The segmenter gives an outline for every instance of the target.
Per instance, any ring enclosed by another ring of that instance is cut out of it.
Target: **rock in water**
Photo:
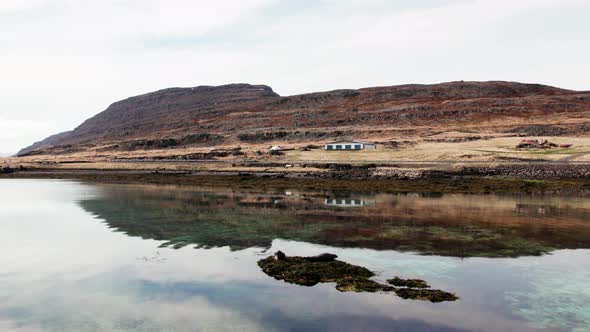
[[[393,291],[401,298],[406,299],[428,301],[433,303],[437,303],[449,301],[455,301],[459,299],[455,294],[435,289],[426,289],[404,288],[398,288]]]
[[[364,267],[352,265],[341,261],[336,260],[328,262],[312,262],[307,259],[310,257],[287,256],[281,260],[277,260],[274,255],[258,261],[257,263],[264,273],[276,279],[303,286],[313,286],[319,283],[326,282],[337,282],[341,280],[354,278],[355,279],[368,279],[374,276],[374,273]],[[357,288],[362,286],[360,283]]]
[[[455,294],[433,289],[427,289],[431,287],[424,281],[419,279],[403,279],[398,277],[388,280],[389,285],[369,279],[375,276],[373,272],[362,266],[357,266],[334,259],[338,256],[331,254],[323,254],[311,257],[287,256],[282,251],[278,251],[273,255],[258,261],[258,265],[264,273],[276,279],[302,286],[313,286],[319,283],[336,283],[336,290],[343,292],[392,292],[405,299],[429,301],[435,303],[449,301],[455,301],[459,299]],[[405,287],[401,288],[393,286],[400,285]]]

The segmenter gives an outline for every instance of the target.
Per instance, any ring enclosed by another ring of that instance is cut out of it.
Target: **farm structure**
[[[375,143],[370,143],[353,140],[341,140],[339,141],[331,142],[324,145],[324,149],[329,151],[336,150],[336,151],[341,150],[354,150],[375,149],[376,147]]]

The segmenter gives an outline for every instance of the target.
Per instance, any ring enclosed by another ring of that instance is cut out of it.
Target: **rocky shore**
[[[333,169],[328,172],[318,173],[308,172],[296,176],[341,179],[430,179],[456,177],[497,177],[519,179],[531,179],[535,180],[554,179],[590,179],[590,165],[586,164],[509,164],[511,165],[466,167],[460,167],[450,170],[426,169],[414,168],[366,166],[352,166],[346,167],[342,165],[338,168]]]
[[[362,167],[356,167],[319,174],[320,177],[348,179],[428,179],[458,177],[498,177],[520,179],[534,179],[538,180],[549,179],[590,179],[590,165],[584,164],[514,164],[508,165],[481,167],[461,167],[451,170],[440,170],[411,168],[389,167],[376,167],[372,168]],[[305,174],[305,176],[314,176],[314,174]]]
[[[393,170],[388,173],[373,174],[381,170],[369,168],[352,168],[347,170],[311,171],[290,172],[286,171],[268,171],[264,169],[257,171],[188,171],[162,170],[108,169],[52,169],[0,168],[0,178],[57,179],[65,179],[90,182],[111,183],[140,183],[247,188],[256,188],[261,190],[280,189],[307,189],[337,191],[374,192],[429,192],[452,193],[521,193],[590,195],[590,178],[586,175],[589,167],[562,167],[550,165],[546,167],[523,168],[515,166],[507,166],[495,168],[468,168],[452,171],[404,169]]]
[[[483,166],[455,167],[451,170],[416,168],[410,168],[391,166],[336,164],[332,165],[297,165],[303,168],[312,168],[311,170],[294,172],[280,165],[262,165],[250,168],[246,171],[238,170],[234,171],[228,170],[219,171],[214,169],[206,170],[193,170],[181,171],[169,170],[125,169],[125,172],[165,174],[223,175],[232,176],[246,176],[266,178],[303,178],[360,180],[373,179],[432,179],[458,177],[485,177],[541,180],[546,179],[590,179],[590,164],[511,164],[495,166]],[[27,174],[34,175],[68,173],[95,173],[99,174],[122,173],[122,169],[62,168],[54,168],[50,167],[40,168],[30,168],[21,166],[15,167],[5,166],[0,168],[0,174],[18,174],[25,177]]]
[[[466,175],[485,176],[497,176],[524,179],[590,179],[590,165],[584,164],[541,164],[537,165],[508,165],[493,167],[465,168],[462,173]]]

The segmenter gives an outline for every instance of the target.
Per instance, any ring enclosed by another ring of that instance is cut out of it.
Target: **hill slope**
[[[339,90],[284,97],[278,96],[269,86],[242,84],[166,89],[130,98],[117,102],[71,131],[52,136],[20,151],[18,155],[68,153],[89,149],[104,151],[111,149],[126,150],[176,147],[181,146],[212,146],[232,143],[251,144],[273,141],[316,141],[344,136],[373,139],[425,135],[443,131],[491,132],[509,132],[545,135],[563,134],[584,135],[590,128],[590,92],[577,92],[536,84],[526,84],[511,82],[461,82],[428,85],[406,85],[348,90]]]

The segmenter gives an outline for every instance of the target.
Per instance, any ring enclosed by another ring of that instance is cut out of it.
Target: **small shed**
[[[336,150],[354,150],[375,149],[377,144],[372,143],[364,142],[353,140],[340,140],[325,144],[324,149],[329,151]]]

